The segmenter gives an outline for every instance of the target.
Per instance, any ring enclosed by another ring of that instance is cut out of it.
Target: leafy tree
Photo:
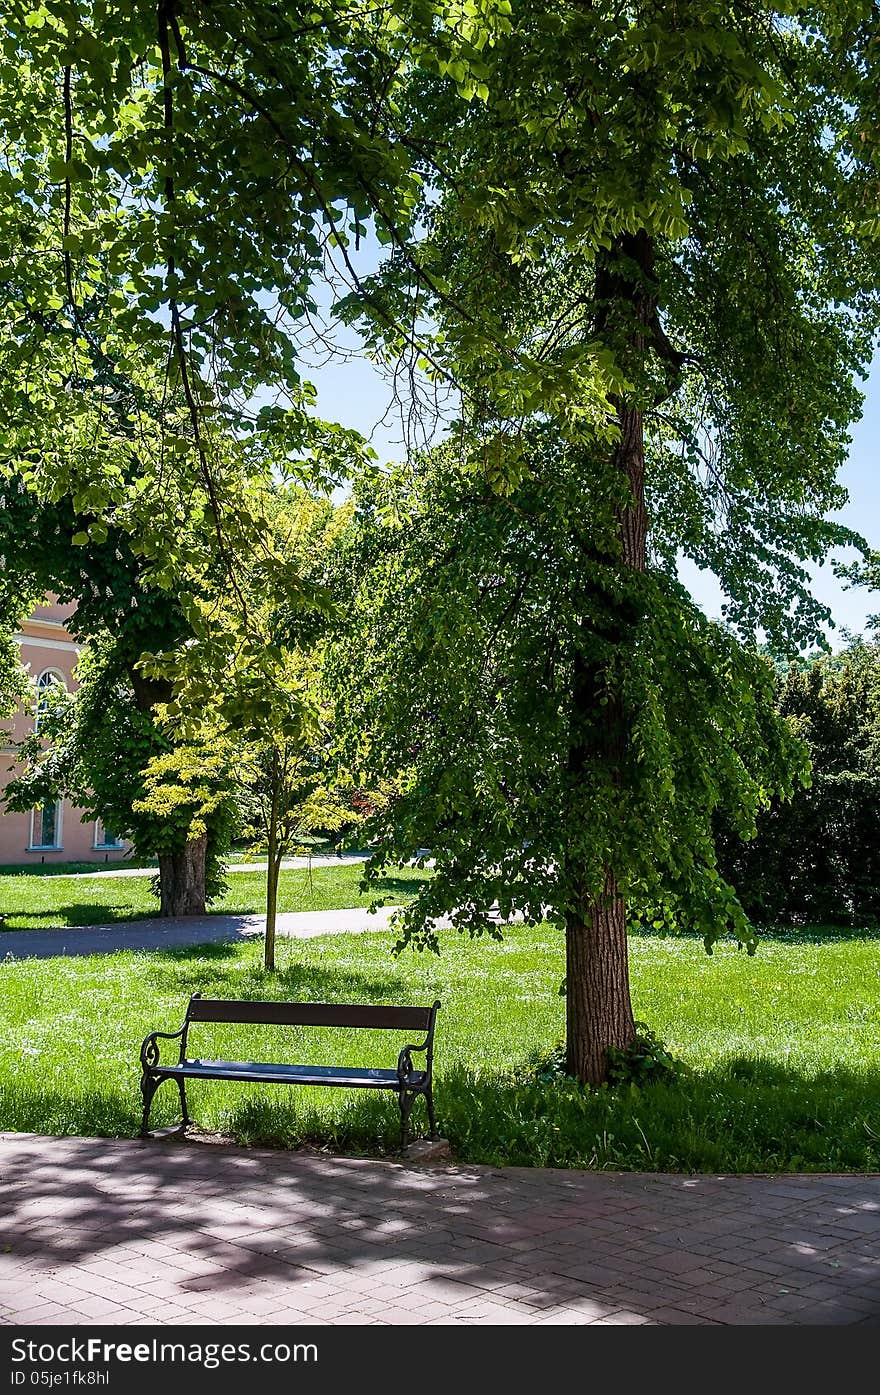
[[[669,6],[559,3],[517,5],[509,33],[498,38],[483,96],[462,117],[452,85],[420,75],[406,94],[414,137],[443,152],[424,217],[430,233],[420,254],[439,290],[423,289],[414,312],[439,322],[439,346],[463,387],[462,415],[450,448],[364,497],[359,607],[369,643],[349,642],[346,703],[354,741],[369,739],[377,767],[409,757],[410,789],[382,825],[382,857],[406,856],[416,839],[432,845],[438,873],[405,915],[405,937],[430,944],[435,915],[456,907],[455,922],[472,933],[497,932],[495,906],[536,918],[547,908],[566,930],[568,1068],[584,1082],[606,1077],[608,1049],[626,1050],[634,1036],[627,970],[626,918],[635,914],[700,926],[708,945],[730,929],[751,949],[755,936],[717,864],[712,821],[721,807],[744,834],[773,791],[785,797],[805,768],[803,747],[774,711],[772,674],[752,646],[756,626],[780,649],[815,642],[829,616],[810,596],[805,565],[850,536],[826,517],[845,497],[836,481],[878,324],[877,6],[866,4],[735,6],[703,0]],[[680,552],[717,573],[728,596],[727,629],[706,622],[674,579]],[[410,286],[393,257],[371,282],[374,299],[399,306]],[[381,314],[372,314],[368,331],[385,343]]]
[[[21,703],[26,691],[22,678],[22,672],[17,642],[11,633],[0,635],[0,719],[11,717]]]
[[[68,796],[88,813],[131,837],[139,854],[159,856],[160,913],[170,915],[204,913],[206,900],[222,886],[222,855],[228,846],[227,818],[218,814],[209,833],[189,840],[180,812],[172,820],[134,815],[133,801],[143,794],[143,769],[151,757],[166,750],[169,737],[158,728],[153,706],[171,696],[170,684],[158,673],[148,677],[139,666],[140,658],[190,633],[181,595],[150,581],[150,568],[134,550],[126,529],[103,525],[93,537],[83,532],[84,518],[70,493],[48,503],[24,487],[19,475],[0,480],[0,545],[5,556],[4,591],[0,596],[5,626],[22,612],[21,596],[34,601],[49,592],[77,606],[67,627],[91,652],[79,664],[80,690],[56,732],[56,744],[50,754],[43,739],[27,742],[18,754],[25,767],[4,792],[10,807],[28,809],[44,798]]]
[[[0,192],[0,236],[3,242],[0,369],[5,434],[0,458],[44,501],[69,492],[84,523],[75,536],[99,541],[109,523],[125,528],[159,586],[204,565],[207,531],[194,550],[192,533],[205,521],[213,554],[234,593],[238,563],[261,549],[261,520],[247,515],[241,481],[279,470],[338,471],[357,450],[353,435],[311,416],[313,390],[301,380],[297,358],[310,342],[315,278],[360,285],[353,257],[371,219],[382,239],[405,241],[424,178],[401,124],[396,98],[407,73],[422,63],[454,69],[463,84],[480,59],[496,14],[510,7],[493,1],[329,0],[289,5],[163,0],[156,3],[9,0],[0,59],[0,128],[7,157]],[[246,642],[246,616],[237,625]]]
[[[219,751],[183,746],[175,750],[151,711],[145,711],[135,702],[128,673],[120,664],[116,646],[105,637],[92,642],[80,658],[77,670],[79,685],[74,694],[57,687],[40,696],[40,721],[15,748],[15,773],[3,793],[8,808],[24,812],[46,801],[65,797],[82,809],[84,819],[101,819],[105,826],[130,838],[138,855],[158,857],[159,873],[155,887],[162,915],[200,914],[224,889],[224,853],[228,850],[235,821],[230,772]],[[167,789],[161,806],[143,806],[147,787],[144,773],[151,761],[171,762],[176,772],[175,790]],[[187,771],[198,771],[198,793],[189,786]],[[36,693],[30,705],[36,710]]]
[[[220,590],[191,602],[194,635],[184,644],[143,662],[171,682],[173,696],[157,710],[166,730],[174,733],[179,749],[153,759],[147,769],[146,792],[135,808],[167,815],[178,808],[192,814],[192,833],[200,830],[235,788],[240,833],[265,843],[268,860],[264,964],[267,971],[274,971],[278,879],[283,858],[303,836],[319,828],[335,832],[352,822],[351,809],[330,778],[327,732],[332,716],[320,693],[322,656],[335,608],[327,586],[329,549],[349,510],[337,514],[330,502],[299,489],[265,489],[261,507],[265,528],[263,552],[239,578],[240,593],[247,610],[250,643],[241,647],[236,624],[237,599]],[[229,772],[226,791],[208,781],[199,759],[192,760],[192,749],[207,752]]]
[[[166,678],[154,664],[148,678],[137,664],[140,654],[173,647],[199,615],[181,616],[183,592],[209,603],[221,579],[230,600],[222,617],[242,670],[261,671],[264,630],[245,602],[246,578],[254,557],[309,608],[309,599],[270,546],[255,483],[276,475],[328,482],[363,454],[360,438],[310,413],[314,392],[301,378],[297,358],[312,334],[314,280],[360,284],[353,258],[370,220],[385,240],[406,238],[423,178],[400,125],[396,95],[405,74],[421,63],[454,65],[463,84],[506,5],[484,0],[441,6],[418,0],[335,0],[279,7],[267,0],[246,6],[185,0],[89,2],[9,0],[0,50],[0,127],[5,155],[0,190],[0,392],[4,421],[0,466],[11,492],[62,518],[55,537],[42,533],[51,587],[78,600],[77,625],[92,636],[107,624],[140,710],[146,715],[171,696]],[[203,838],[186,843],[173,870],[182,908],[196,910]],[[138,635],[137,617],[119,609],[149,593],[153,618],[165,608],[166,634]],[[19,559],[31,549],[24,507],[6,544]]]
[[[73,486],[79,509],[127,528],[157,585],[187,584],[205,602],[219,566],[235,605],[225,618],[246,672],[259,664],[264,632],[238,581],[255,555],[284,582],[248,484],[277,466],[305,477],[317,454],[344,465],[356,448],[308,415],[309,394],[297,378],[297,326],[311,315],[311,282],[334,259],[355,291],[343,313],[365,323],[370,349],[397,356],[418,342],[427,371],[461,387],[460,464],[515,507],[535,463],[557,453],[560,494],[546,505],[551,524],[567,515],[574,525],[559,563],[581,579],[557,628],[565,790],[580,813],[575,841],[531,857],[568,932],[569,1067],[585,1080],[602,1078],[608,1046],[625,1049],[634,1031],[626,975],[626,903],[667,902],[717,934],[730,922],[749,935],[713,864],[710,817],[730,785],[741,823],[797,762],[787,730],[739,714],[726,695],[765,690],[753,658],[695,617],[671,579],[678,549],[717,571],[731,597],[730,622],[749,635],[759,623],[776,643],[814,636],[824,617],[808,597],[803,566],[843,536],[822,520],[842,499],[834,481],[876,322],[876,6],[859,0],[768,8],[689,0],[670,8],[644,3],[433,4],[418,0],[285,7],[186,4],[74,6],[12,0],[0,75],[0,122],[10,159],[0,194],[0,227],[9,256],[0,350],[6,456],[42,498]],[[376,278],[359,275],[355,252],[370,221],[393,253]],[[488,861],[472,882],[473,928],[490,927]],[[709,779],[691,757],[702,732],[721,748]],[[499,802],[496,845],[522,848],[506,801]],[[756,723],[765,731],[763,773],[739,745]],[[449,862],[466,903],[472,856]],[[442,816],[455,818],[455,748]],[[693,735],[688,758],[679,759],[678,713]]]
[[[268,972],[275,969],[275,939],[278,883],[283,857],[301,846],[302,839],[320,830],[336,832],[350,823],[350,812],[328,779],[326,754],[318,745],[304,747],[301,736],[294,742],[267,740],[265,735],[259,745],[246,752],[238,773],[244,784],[245,834],[265,846],[267,854],[267,891],[264,965]]]
[[[30,587],[19,585],[17,578],[10,577],[0,558],[0,719],[11,718],[29,695],[27,677],[22,666],[18,642],[16,636],[21,624],[29,613],[37,597],[31,594]]]

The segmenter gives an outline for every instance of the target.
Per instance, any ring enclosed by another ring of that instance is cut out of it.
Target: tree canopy
[[[718,873],[713,818],[724,807],[740,834],[753,833],[756,811],[806,773],[805,749],[773,709],[773,675],[754,650],[756,629],[788,652],[820,638],[829,615],[810,595],[806,565],[853,536],[827,517],[845,498],[836,480],[879,324],[876,6],[523,5],[495,46],[487,96],[458,119],[435,82],[423,76],[411,87],[409,113],[420,138],[442,130],[446,163],[424,215],[430,231],[420,254],[441,290],[423,289],[421,302],[463,387],[461,419],[451,445],[387,486],[394,498],[368,497],[361,519],[371,570],[361,595],[370,642],[370,683],[351,683],[352,741],[408,762],[409,792],[382,830],[384,853],[398,856],[416,837],[436,851],[436,879],[405,915],[408,934],[430,943],[434,915],[455,906],[458,924],[475,932],[497,928],[496,907],[538,917],[547,906],[566,928],[569,1069],[587,1081],[604,1077],[608,1048],[623,1049],[634,1039],[626,969],[626,916],[648,914],[700,926],[708,945],[731,928],[750,949],[755,939],[731,886]],[[680,554],[717,573],[726,592],[728,629],[706,623],[674,578]],[[374,280],[392,306],[403,284],[393,260]]]

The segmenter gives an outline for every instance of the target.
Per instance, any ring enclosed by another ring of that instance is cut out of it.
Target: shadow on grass
[[[880,1171],[880,1072],[834,1069],[812,1073],[760,1058],[735,1057],[714,1068],[666,1083],[590,1091],[569,1080],[537,1081],[523,1069],[519,1075],[484,1072],[459,1064],[435,1070],[435,1095],[441,1128],[461,1161],[493,1165],[706,1173]],[[239,1085],[228,1082],[190,1082],[190,1111],[200,1124],[244,1144],[285,1148],[321,1146],[344,1152],[380,1156],[397,1147],[400,1115],[393,1094],[297,1087]],[[0,1129],[30,1132],[131,1137],[140,1127],[138,1040],[131,1039],[130,1067],[99,1090],[72,1084],[67,1091],[6,1082],[0,1088]],[[294,966],[276,978],[277,996],[301,1000],[408,1002],[404,981]],[[191,1053],[212,1056],[218,1040],[225,1056],[247,1059],[289,1059],[278,1047],[277,1033],[251,1041],[242,1030],[196,1024],[190,1044]],[[181,983],[180,1011],[174,1022],[156,1021],[162,1029],[182,1024],[188,991],[210,992],[214,979],[202,960]],[[153,1126],[171,1125],[180,1118],[176,1091],[164,1085],[154,1104]],[[333,1037],[332,1055],[341,1040],[352,1063],[383,1065],[385,1060],[366,1060],[358,1033],[340,1034]],[[256,973],[236,984],[241,997],[266,996],[266,982]],[[319,1032],[303,1045],[302,1058],[320,1062],[328,1056]],[[412,1117],[414,1136],[425,1127],[419,1102]],[[400,1043],[389,1032],[388,1062],[393,1066]],[[200,1033],[216,1033],[204,1049]],[[262,1054],[240,1048],[260,1042]]]
[[[880,1171],[880,1072],[839,1069],[808,1075],[774,1062],[738,1056],[703,1074],[688,1075],[668,1084],[589,1091],[572,1081],[538,1082],[529,1075],[510,1076],[454,1065],[436,1074],[435,1093],[441,1128],[461,1161],[504,1166],[691,1172]],[[222,1130],[244,1144],[289,1147],[317,1144],[341,1151],[376,1154],[395,1148],[400,1122],[394,1098],[334,1091],[307,1092],[311,1098],[296,1100],[297,1091],[284,1089],[230,1102],[224,1112]],[[414,1132],[424,1126],[416,1106]]]
[[[487,1163],[611,1169],[702,1172],[869,1171],[880,1169],[880,1071],[868,1068],[863,1072],[840,1067],[810,1074],[778,1062],[739,1055],[702,1072],[687,1072],[674,1081],[591,1091],[564,1077],[551,1082],[483,1076],[460,1068],[446,1078],[440,1099],[450,1133],[462,1157]]]
[[[157,919],[159,915],[159,901],[149,907],[123,902],[89,902],[58,904],[46,910],[11,908],[0,914],[0,933],[80,928]],[[391,898],[395,901],[412,899],[427,878],[387,877],[372,885],[355,906],[365,908],[372,899]],[[228,894],[225,899],[208,906],[206,916],[262,916],[265,908],[259,898],[232,901]],[[315,906],[297,903],[296,911],[300,913],[338,908],[323,905],[324,893],[315,895]],[[284,892],[282,887],[282,914]]]
[[[3,912],[3,921],[0,927],[1,932],[53,930],[85,927],[155,918],[158,914],[159,904],[157,899],[155,907],[149,909],[137,908],[128,903],[77,903],[57,905],[47,910],[10,910]],[[16,919],[29,922],[22,925],[15,924]]]
[[[240,965],[240,942],[232,941],[177,948],[163,952],[163,960],[191,967],[191,971],[175,976],[175,983],[181,986],[181,1020],[186,1006],[185,992],[200,992],[205,996],[236,997],[251,1000],[271,998],[295,1001],[346,1001],[374,1003],[408,1003],[412,990],[405,978],[385,972],[382,977],[369,975],[338,965],[326,970],[312,962],[295,962],[297,940],[291,939],[275,947],[279,965],[275,973],[267,975],[258,956],[248,965]],[[156,985],[167,991],[167,972],[164,962],[151,965],[148,959],[147,968],[153,967]],[[234,991],[230,991],[229,962],[237,960]]]
[[[414,897],[422,887],[432,880],[428,874],[409,877],[400,877],[390,876],[381,878],[374,883],[370,883],[369,891],[386,892],[409,897]]]
[[[33,864],[8,864],[0,867],[0,879],[25,876],[30,877],[60,877],[84,874],[92,874],[119,869],[134,869],[158,872],[158,863],[140,860],[132,860],[127,858],[120,861]]]

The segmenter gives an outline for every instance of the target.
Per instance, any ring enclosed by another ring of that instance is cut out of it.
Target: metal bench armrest
[[[184,1037],[189,1023],[185,1023],[183,1027],[176,1032],[171,1033],[158,1031],[151,1032],[144,1040],[140,1049],[140,1059],[143,1070],[148,1071],[157,1068],[160,1062],[160,1051],[157,1043],[159,1039],[165,1039],[172,1040]]]
[[[430,1035],[425,1041],[419,1044],[410,1043],[403,1047],[399,1054],[397,1068],[398,1078],[402,1081],[414,1072],[412,1052],[427,1052],[432,1044]],[[426,1073],[430,1074],[430,1059],[426,1063]]]
[[[433,1043],[436,1015],[440,1005],[440,1001],[435,1001],[431,1013],[427,1035],[424,1041],[419,1044],[410,1043],[403,1047],[398,1058],[397,1073],[401,1086],[413,1072],[412,1052],[427,1052],[425,1067],[426,1083],[430,1084],[432,1070],[433,1052]]]

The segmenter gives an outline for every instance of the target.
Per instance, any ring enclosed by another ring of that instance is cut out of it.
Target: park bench
[[[141,1045],[143,1113],[141,1137],[148,1137],[151,1102],[158,1088],[165,1080],[177,1081],[183,1115],[183,1130],[190,1123],[185,1086],[187,1080],[227,1080],[245,1083],[290,1084],[393,1091],[397,1095],[401,1116],[401,1150],[407,1146],[409,1114],[418,1095],[425,1097],[432,1139],[437,1138],[432,1095],[433,1036],[439,1000],[429,1007],[209,999],[195,992],[190,999],[183,1025],[177,1032],[150,1032]],[[375,1029],[427,1033],[421,1044],[406,1043],[400,1050],[395,1068],[306,1065],[192,1058],[186,1055],[190,1025],[205,1023]],[[180,1039],[179,1058],[175,1064],[161,1064],[159,1041]],[[412,1052],[425,1053],[424,1070],[415,1070]]]

